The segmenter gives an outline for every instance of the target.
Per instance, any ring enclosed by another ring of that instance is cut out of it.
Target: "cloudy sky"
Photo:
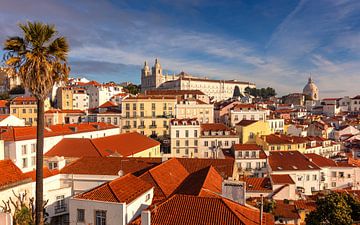
[[[220,79],[234,79],[254,82],[260,87],[273,86],[280,95],[292,92],[301,92],[310,73],[319,87],[321,97],[333,97],[360,94],[360,0],[237,0],[233,1],[177,0],[131,0],[127,1],[87,0],[0,0],[0,38],[1,44],[9,36],[20,35],[17,23],[27,21],[41,21],[55,24],[61,34],[67,37],[71,45],[70,62],[73,76],[83,76],[101,81],[131,81],[139,84],[142,64],[146,60],[152,65],[156,56],[166,71],[177,73],[183,71],[197,75]]]

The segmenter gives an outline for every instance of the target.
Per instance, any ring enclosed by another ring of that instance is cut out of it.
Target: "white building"
[[[21,119],[13,115],[0,115],[0,127],[15,126],[25,126],[25,120],[23,119]]]
[[[264,177],[267,173],[267,156],[260,146],[253,144],[235,144],[232,148],[234,154],[237,171],[237,174],[241,177],[247,176]]]
[[[276,118],[272,119],[266,119],[266,120],[269,125],[269,126],[271,133],[284,133],[284,127],[285,123],[284,119]]]
[[[199,158],[205,154],[199,151],[200,142],[199,144],[200,136],[200,125],[198,119],[173,119],[170,123],[170,129],[171,151],[171,157],[186,157],[195,158],[193,157]]]
[[[360,95],[358,95],[350,99],[350,111],[355,112],[356,112],[360,111]]]
[[[297,190],[301,191],[307,195],[311,195],[313,191],[317,191],[320,190],[320,176],[321,168],[315,164],[298,151],[270,151],[268,158],[268,170],[270,174],[278,174],[289,175],[295,183]]]
[[[123,225],[127,224],[140,215],[142,210],[146,209],[151,204],[153,197],[154,189],[152,185],[133,175],[128,174],[81,194],[77,195],[70,199],[70,216],[69,214],[70,225],[89,224],[94,224],[99,225],[103,224],[118,225]]]
[[[156,59],[154,66],[150,69],[146,61],[141,72],[141,84],[142,92],[149,90],[157,89],[178,90],[199,90],[206,94],[214,101],[219,101],[227,99],[233,97],[234,93],[238,92],[244,94],[245,87],[255,88],[255,84],[248,82],[242,82],[235,80],[216,80],[205,78],[196,77],[182,72],[177,75],[167,75],[163,74],[162,68],[158,59]]]
[[[81,88],[72,88],[72,94],[73,102],[72,100],[73,105],[72,107],[73,109],[86,110],[89,108],[89,97],[85,89]]]

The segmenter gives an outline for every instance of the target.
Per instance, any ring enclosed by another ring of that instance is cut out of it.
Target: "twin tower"
[[[154,65],[151,69],[151,71],[146,61],[145,60],[144,66],[141,71],[141,90],[144,91],[152,89],[155,89],[160,86],[163,82],[163,77],[162,68],[160,64],[158,59],[155,59],[155,63]]]

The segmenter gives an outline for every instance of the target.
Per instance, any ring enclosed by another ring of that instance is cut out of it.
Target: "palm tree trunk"
[[[38,99],[37,110],[37,134],[36,165],[36,204],[35,208],[36,214],[36,225],[43,225],[43,170],[43,158],[44,136],[44,100],[40,99]]]

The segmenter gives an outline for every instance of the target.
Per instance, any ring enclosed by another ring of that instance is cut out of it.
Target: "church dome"
[[[303,90],[303,94],[305,94],[308,98],[309,96],[310,100],[318,100],[319,98],[319,92],[318,88],[313,81],[311,77],[310,77],[307,84],[305,86]]]

